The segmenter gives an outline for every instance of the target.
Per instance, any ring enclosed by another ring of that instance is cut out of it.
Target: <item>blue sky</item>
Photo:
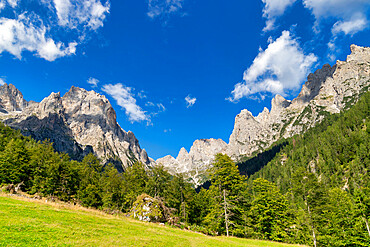
[[[242,0],[229,1],[209,0],[137,0],[133,1],[101,0],[0,0],[0,82],[12,83],[21,90],[27,100],[40,101],[52,92],[66,93],[72,85],[96,91],[107,96],[117,113],[117,120],[123,129],[133,131],[143,148],[155,159],[170,154],[176,157],[181,147],[190,148],[194,140],[202,138],[221,138],[227,142],[232,131],[235,117],[241,110],[246,108],[256,115],[265,107],[270,107],[271,98],[278,93],[289,99],[296,97],[309,72],[321,67],[325,63],[334,64],[336,60],[344,60],[352,43],[363,46],[369,46],[370,34],[369,26],[370,14],[370,2],[366,0],[256,0],[252,1]]]

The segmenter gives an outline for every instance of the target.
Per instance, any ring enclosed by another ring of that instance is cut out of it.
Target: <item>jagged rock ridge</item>
[[[113,162],[121,172],[126,167],[136,160],[149,164],[153,162],[148,156],[145,150],[140,148],[139,142],[131,131],[126,132],[120,127],[116,121],[116,114],[110,103],[106,97],[95,92],[72,86],[70,90],[62,97],[57,93],[52,93],[39,103],[24,100],[22,93],[11,84],[4,84],[0,89],[0,119],[6,124],[13,128],[20,129],[23,134],[31,136],[38,140],[50,139],[56,150],[60,152],[66,152],[74,159],[80,160],[87,154],[92,152],[98,156],[104,162]]]
[[[158,159],[156,164],[161,164],[172,173],[184,173],[194,184],[198,185],[204,181],[204,173],[200,172],[205,170],[212,162],[215,154],[220,153],[227,154],[237,161],[241,156],[250,156],[267,148],[281,137],[287,138],[303,132],[319,123],[328,114],[337,113],[355,103],[361,94],[368,91],[370,82],[370,48],[360,47],[352,44],[350,54],[345,61],[338,61],[333,67],[327,64],[313,73],[309,74],[299,95],[291,101],[285,99],[278,94],[272,99],[270,112],[266,107],[256,118],[246,109],[241,111],[235,118],[234,128],[227,144],[221,140],[214,139],[195,141],[188,154],[183,148],[176,159],[170,156]]]

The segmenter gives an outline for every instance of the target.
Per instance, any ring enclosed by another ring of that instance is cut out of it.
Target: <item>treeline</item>
[[[65,201],[76,202],[86,206],[123,212],[129,212],[137,197],[145,193],[161,201],[180,225],[212,235],[231,235],[241,237],[264,239],[315,246],[370,246],[370,176],[369,172],[370,158],[369,125],[370,93],[366,93],[350,110],[340,114],[328,116],[321,124],[302,135],[297,135],[266,152],[244,162],[242,176],[237,165],[226,155],[218,154],[210,171],[211,186],[207,189],[202,189],[198,192],[180,175],[172,176],[160,166],[148,168],[140,163],[136,163],[121,174],[111,165],[103,166],[97,158],[90,154],[80,162],[70,160],[67,155],[54,152],[51,144],[37,142],[5,126],[0,125],[0,183],[4,185],[24,182],[23,190],[29,193],[58,198]],[[250,174],[249,179],[245,174]]]
[[[178,216],[184,222],[188,221],[188,215],[196,215],[194,205],[195,191],[190,184],[185,182],[184,178],[180,175],[172,176],[161,167],[146,168],[143,164],[137,162],[123,173],[119,173],[111,164],[103,166],[99,160],[92,154],[87,155],[81,162],[71,160],[68,155],[55,152],[51,143],[46,142],[42,143],[21,135],[19,131],[14,130],[0,123],[0,185],[5,186],[11,184],[23,183],[22,190],[32,195],[37,194],[41,196],[77,203],[84,206],[113,211],[128,212],[138,196],[145,193],[162,200],[171,211],[174,217]]]

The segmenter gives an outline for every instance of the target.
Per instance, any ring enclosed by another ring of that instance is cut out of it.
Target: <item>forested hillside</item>
[[[0,129],[0,181],[1,185],[24,183],[22,190],[31,194],[36,194],[110,211],[129,212],[136,198],[144,193],[156,198],[163,204],[159,221],[168,222],[171,218],[171,223],[181,227],[186,227],[214,235],[229,235],[319,246],[370,246],[370,240],[370,179],[369,174],[370,156],[369,127],[370,93],[366,93],[355,106],[343,113],[329,116],[321,124],[302,135],[295,136],[288,140],[283,140],[270,150],[240,164],[244,174],[251,174],[249,178],[239,173],[238,166],[226,155],[218,154],[210,172],[212,185],[207,189],[203,189],[197,194],[194,188],[180,176],[172,176],[161,167],[153,167],[149,169],[140,163],[135,164],[123,173],[118,173],[112,165],[102,166],[100,161],[91,154],[85,157],[82,162],[71,161],[68,155],[54,152],[51,144],[37,142],[1,124]]]
[[[253,188],[256,179],[265,179],[276,184],[277,188],[285,195],[291,207],[301,218],[295,226],[308,237],[311,235],[312,242],[316,239],[318,246],[370,246],[370,234],[369,226],[370,210],[370,134],[369,122],[370,110],[370,94],[366,93],[358,103],[349,110],[341,114],[330,115],[321,124],[302,135],[298,135],[277,145],[260,156],[268,160],[277,148],[281,149],[267,166],[258,156],[238,165],[248,171],[250,167],[258,167],[259,171],[250,176],[248,180],[248,188]]]

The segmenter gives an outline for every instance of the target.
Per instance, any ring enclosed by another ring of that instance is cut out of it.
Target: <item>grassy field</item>
[[[211,237],[196,233],[150,223],[139,222],[125,217],[108,215],[96,210],[91,210],[72,206],[65,204],[48,203],[15,197],[11,197],[0,195],[0,246],[162,246],[244,246],[248,247],[261,246],[272,247],[295,246],[291,245],[272,242],[234,238],[232,237]]]

